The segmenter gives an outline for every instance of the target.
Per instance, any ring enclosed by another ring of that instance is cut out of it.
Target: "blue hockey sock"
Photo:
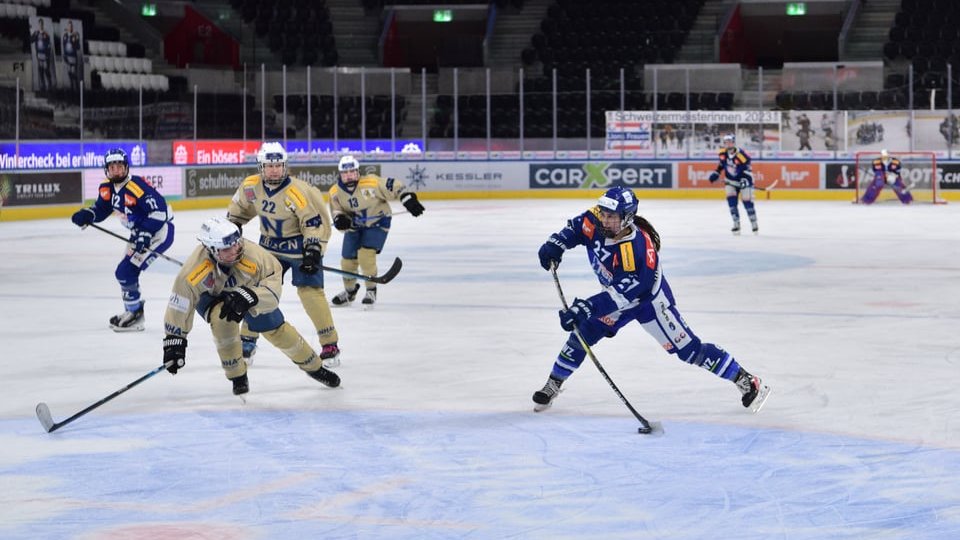
[[[750,201],[745,200],[743,203],[749,218],[751,222],[756,222],[756,215],[755,206],[751,199]]]
[[[722,378],[732,381],[734,381],[740,370],[740,366],[736,360],[732,355],[716,345],[709,343],[704,343],[697,354],[693,355],[688,362],[701,367]]]
[[[727,200],[730,211],[732,217],[735,222],[739,222],[740,218],[739,211],[737,205],[737,196],[728,196]]]
[[[141,297],[139,283],[135,283],[131,284],[126,284],[121,286],[123,303],[126,311],[135,312],[143,307],[143,303]]]
[[[586,356],[586,352],[582,347],[575,335],[571,333],[567,341],[564,345],[556,360],[551,373],[551,377],[561,380],[567,379],[582,363]]]

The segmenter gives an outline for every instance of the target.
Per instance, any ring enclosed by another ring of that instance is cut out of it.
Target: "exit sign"
[[[144,3],[141,8],[141,15],[144,17],[149,17],[156,16],[157,12],[156,8],[156,4]]]
[[[796,3],[788,3],[786,6],[786,15],[791,16],[801,16],[806,14],[806,3],[802,2],[798,2]]]
[[[451,22],[453,19],[453,15],[452,10],[448,9],[437,9],[433,11],[433,21],[438,23],[443,22]]]

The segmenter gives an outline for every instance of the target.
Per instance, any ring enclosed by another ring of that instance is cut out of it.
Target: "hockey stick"
[[[137,385],[166,369],[167,365],[165,364],[157,367],[141,377],[68,418],[60,422],[54,422],[47,404],[43,402],[39,403],[36,407],[36,413],[39,420],[46,432],[50,433],[68,424],[117,397]]]
[[[390,282],[400,271],[402,267],[402,262],[400,258],[396,258],[391,266],[386,272],[379,276],[369,276],[361,274],[338,269],[326,266],[321,267],[326,271],[345,276],[364,280],[379,284],[385,284]]]
[[[655,431],[659,433],[663,433],[662,426],[657,422],[651,423],[642,416],[630,403],[612,380],[598,360],[590,347],[583,338],[578,328],[575,325],[573,332],[591,360],[609,385],[624,404],[641,424],[638,429],[638,433],[645,434],[650,434]],[[569,309],[569,307],[562,289],[557,272],[557,267],[556,263],[551,263],[551,271],[557,291],[564,309]]]
[[[129,239],[122,236],[112,231],[99,226],[95,224],[88,225],[107,234],[115,237],[129,244]],[[184,266],[182,262],[178,260],[159,252],[157,252],[147,247],[146,250],[159,256],[167,260],[180,266]]]
[[[779,179],[773,181],[770,185],[766,187],[754,186],[754,188],[760,191],[771,192],[779,182]]]
[[[379,284],[385,284],[391,281],[398,274],[402,267],[402,261],[397,257],[387,272],[380,276],[368,276],[361,274],[350,272],[327,266],[321,266],[322,270],[350,277],[359,278]],[[126,238],[114,232],[94,224],[90,226],[125,242],[130,242]],[[182,267],[183,262],[158,252],[148,249],[147,250],[169,261]]]
[[[404,211],[394,212],[390,215],[382,215],[362,217],[357,216],[353,219],[359,221],[369,221],[386,217],[389,217],[406,214],[409,214],[409,211],[403,210]]]

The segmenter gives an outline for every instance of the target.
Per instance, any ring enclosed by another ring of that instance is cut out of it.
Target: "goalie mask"
[[[262,145],[257,155],[257,160],[262,181],[268,186],[275,187],[280,185],[288,176],[288,170],[287,163],[288,157],[287,153],[283,147],[279,142],[267,142]]]
[[[130,162],[126,153],[122,148],[115,148],[107,151],[104,157],[104,172],[107,179],[116,184],[124,181],[128,178]]]
[[[884,165],[888,165],[889,164],[891,159],[887,150],[886,149],[882,149],[880,153],[881,160]]]
[[[338,164],[339,183],[344,190],[352,194],[358,183],[360,174],[358,161],[352,155],[345,155],[340,160]]]
[[[197,238],[214,260],[218,263],[225,266],[232,266],[241,259],[243,250],[242,236],[237,225],[222,217],[214,217],[207,220],[202,224],[200,232]]]
[[[621,187],[615,187],[608,190],[598,199],[599,217],[603,232],[606,237],[613,238],[632,225],[638,209],[638,203],[635,194],[629,189]]]

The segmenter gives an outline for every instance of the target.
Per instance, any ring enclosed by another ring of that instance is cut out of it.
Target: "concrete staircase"
[[[539,30],[541,21],[546,17],[547,9],[553,0],[527,0],[522,10],[511,8],[498,11],[492,39],[489,45],[487,62],[487,66],[504,67],[509,66],[519,68],[521,64],[521,53],[524,48],[531,46],[531,37]]]
[[[404,122],[401,126],[401,133],[404,138],[420,138],[422,134],[422,118],[425,111],[427,115],[427,131],[431,124],[431,116],[435,108],[438,91],[438,75],[426,73],[426,102],[423,101],[421,92],[423,76],[420,72],[411,75],[411,92],[406,98],[406,117]]]
[[[763,69],[763,94],[759,93],[760,73],[758,69],[744,70],[742,91],[734,98],[734,109],[741,110],[756,110],[761,103],[764,110],[774,108],[776,94],[781,90],[782,70],[778,69]]]
[[[883,45],[887,41],[889,32],[900,5],[900,0],[870,0],[863,3],[850,31],[846,47],[841,56],[840,60],[854,61],[877,60],[883,59]]]
[[[378,52],[378,43],[382,27],[382,16],[380,12],[373,14],[365,13],[360,0],[328,0],[327,5],[329,7],[339,58],[338,66],[359,67],[375,67],[381,65]]]
[[[715,38],[723,17],[730,5],[730,0],[707,0],[702,7],[676,58],[674,63],[715,63],[715,53],[714,48]]]
[[[94,13],[97,26],[105,26],[114,28],[118,30],[121,41],[128,43],[138,43],[144,46],[146,57],[152,61],[155,72],[157,67],[170,67],[163,57],[162,42],[163,36],[148,24],[143,23],[134,28],[130,26],[130,14],[123,5],[117,4],[106,9],[103,4],[84,5],[83,9]]]

